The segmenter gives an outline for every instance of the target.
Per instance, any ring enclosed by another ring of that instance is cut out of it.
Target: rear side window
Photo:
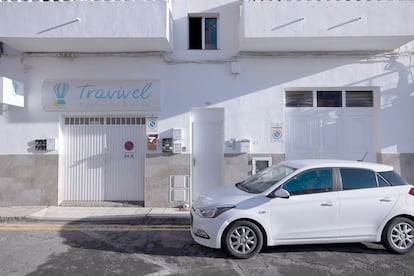
[[[375,172],[368,170],[363,169],[345,168],[341,168],[340,170],[342,181],[343,190],[360,189],[372,188],[377,187],[376,175]]]
[[[385,181],[389,183],[390,186],[407,185],[408,183],[399,175],[393,171],[389,171],[385,172],[380,172],[378,173],[380,177],[382,177]]]

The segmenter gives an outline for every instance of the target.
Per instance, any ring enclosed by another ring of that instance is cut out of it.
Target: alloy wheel
[[[394,246],[398,248],[399,249],[407,249],[413,246],[414,231],[413,226],[408,223],[404,222],[402,222],[395,225],[394,226],[391,231],[391,240]]]
[[[249,254],[254,251],[257,245],[257,237],[255,231],[254,232],[251,228],[242,225],[234,229],[231,234],[229,238],[230,238],[230,244],[232,249],[237,252],[241,254]]]

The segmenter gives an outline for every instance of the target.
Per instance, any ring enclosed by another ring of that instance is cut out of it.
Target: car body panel
[[[271,221],[272,233],[271,240],[313,239],[334,237],[338,234],[339,212],[338,192],[330,192],[328,193],[310,194],[293,196],[287,199],[277,198],[268,203],[271,210]]]
[[[239,189],[234,186],[222,186],[212,190],[207,194],[201,194],[192,205],[194,208],[216,205],[223,205],[236,204],[245,200],[252,197],[252,195]]]
[[[346,236],[376,236],[378,229],[378,227],[392,211],[399,198],[402,191],[393,185],[392,187],[386,187],[376,188],[375,194],[372,189],[373,188],[343,191],[338,192],[340,205],[339,208],[339,212],[341,219],[339,223],[341,230],[341,235]]]

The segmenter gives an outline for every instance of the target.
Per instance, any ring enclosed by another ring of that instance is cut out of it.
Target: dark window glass
[[[257,173],[268,167],[269,167],[269,161],[265,160],[257,160],[255,161],[256,165],[256,171],[253,173]]]
[[[189,49],[202,49],[202,18],[200,17],[189,17]]]
[[[382,177],[393,186],[402,185],[407,185],[408,183],[399,175],[393,171],[389,171],[385,172],[381,172],[378,174]]]
[[[373,92],[371,91],[346,91],[346,106],[349,107],[373,107]]]
[[[342,92],[340,91],[317,91],[317,107],[342,107]]]
[[[378,178],[378,186],[381,187],[386,187],[391,186],[391,184],[387,182],[384,178],[379,175],[378,174],[377,180]]]
[[[328,192],[333,190],[332,173],[332,169],[316,169],[318,170],[313,170],[305,172],[299,175],[294,177],[282,186],[292,195],[297,195],[315,193]]]
[[[293,173],[296,170],[293,168],[281,165],[277,165],[275,166],[269,167],[251,176],[242,182],[239,183],[235,186],[238,188],[249,193],[259,193],[263,192],[267,189],[274,185],[285,177]]]
[[[205,49],[217,49],[217,18],[205,18]]]
[[[313,96],[312,91],[286,91],[285,96],[286,94],[286,107],[312,107],[313,105]]]
[[[361,169],[345,168],[341,168],[340,171],[341,173],[343,190],[358,189],[372,188],[377,186],[377,184],[375,172],[369,170]]]

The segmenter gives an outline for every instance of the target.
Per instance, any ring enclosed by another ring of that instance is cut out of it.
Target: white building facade
[[[174,207],[191,202],[193,197],[218,185],[231,185],[264,167],[286,159],[309,158],[332,158],[373,161],[393,165],[405,178],[414,184],[414,123],[413,45],[414,1],[346,0],[137,0],[129,1],[0,1],[0,106],[0,205],[48,205],[114,202],[137,202],[149,207]]]

